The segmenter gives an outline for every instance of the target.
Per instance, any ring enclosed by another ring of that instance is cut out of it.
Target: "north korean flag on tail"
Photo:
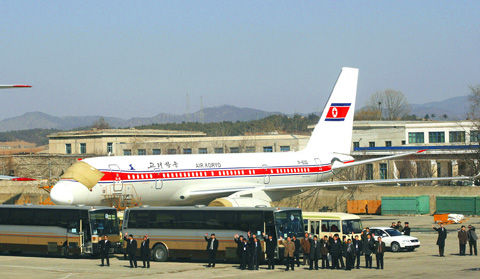
[[[326,116],[325,121],[344,121],[347,114],[349,110],[351,103],[332,103],[330,107]]]

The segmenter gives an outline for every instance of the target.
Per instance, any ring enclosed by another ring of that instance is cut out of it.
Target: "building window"
[[[107,153],[113,153],[113,144],[112,142],[108,142],[107,145]]]
[[[373,164],[366,164],[366,180],[373,180]]]
[[[72,154],[72,151],[71,144],[65,144],[66,155],[67,154]]]
[[[222,148],[215,148],[214,151],[214,153],[224,153],[224,149]]]
[[[239,147],[230,147],[230,153],[239,153],[240,152]]]
[[[123,152],[124,156],[128,156],[132,155],[131,150],[132,149],[124,149]]]
[[[380,172],[380,179],[387,179],[387,164],[385,163],[381,163],[379,164]]]
[[[290,146],[280,146],[280,151],[283,152],[289,152],[290,150]]]
[[[449,134],[449,141],[452,142],[465,142],[465,132],[463,131],[450,131]]]
[[[387,147],[391,147],[392,146],[392,142],[390,141],[385,141],[385,146]]]
[[[256,151],[254,146],[250,146],[246,147],[245,151],[247,152],[245,153],[254,153]]]
[[[409,143],[424,143],[424,133],[422,132],[410,132],[409,131],[408,136]]]
[[[437,162],[437,177],[441,177],[442,173],[441,172],[441,163]]]
[[[152,149],[152,154],[155,155],[161,155],[161,149]]]
[[[273,150],[272,146],[264,146],[263,148],[263,152],[273,152]]]
[[[470,133],[470,142],[479,142],[479,131],[473,130],[471,130]]]
[[[199,148],[198,151],[199,154],[207,154],[208,153],[208,149],[206,148]]]
[[[167,149],[167,154],[177,154],[177,150],[175,149]]]
[[[375,147],[375,142],[369,142],[369,147]]]
[[[360,146],[359,147],[359,142],[353,142],[353,148],[356,149],[354,148],[359,148]]]
[[[137,152],[138,155],[146,155],[146,149],[138,149]]]
[[[405,142],[407,141],[403,140],[401,141],[402,145],[405,145],[407,143]]]
[[[183,150],[183,154],[192,154],[192,149],[190,148],[184,148]]]
[[[445,141],[445,132],[429,132],[429,142],[432,143],[444,143]]]
[[[86,148],[86,143],[80,143],[80,152],[81,154],[85,154],[87,153]]]

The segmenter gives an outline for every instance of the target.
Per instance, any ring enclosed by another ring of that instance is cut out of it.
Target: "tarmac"
[[[435,244],[437,236],[435,231],[430,227],[433,223],[433,216],[362,216],[363,227],[388,226],[395,221],[409,222],[412,229],[412,235],[420,239],[422,245],[413,252],[386,252],[385,257],[385,270],[377,270],[374,256],[373,261],[374,270],[364,268],[364,256],[361,260],[361,268],[350,271],[340,270],[308,270],[307,266],[295,267],[295,271],[285,271],[284,265],[277,265],[275,270],[267,270],[265,265],[261,265],[258,271],[239,270],[237,263],[218,262],[215,268],[207,268],[205,261],[185,261],[151,262],[151,269],[141,268],[143,262],[139,261],[139,268],[129,268],[129,263],[118,255],[111,259],[110,267],[100,267],[100,260],[87,257],[81,257],[77,259],[69,259],[58,257],[29,254],[17,256],[12,256],[5,252],[0,255],[0,270],[1,278],[46,278],[50,279],[79,278],[189,278],[247,278],[256,277],[282,279],[320,277],[333,278],[338,277],[371,278],[427,278],[435,276],[446,278],[478,278],[480,274],[480,256],[470,256],[467,244],[467,256],[458,256],[459,248],[456,232],[462,225],[458,224],[447,225],[448,234],[444,258],[438,257],[438,248]],[[471,217],[464,224],[471,224],[480,229],[480,217]]]

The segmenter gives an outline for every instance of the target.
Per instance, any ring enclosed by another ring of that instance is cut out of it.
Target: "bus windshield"
[[[344,220],[342,221],[343,229],[343,234],[351,234],[352,232],[357,234],[362,232],[362,227],[361,220],[359,219],[355,219],[351,220]]]
[[[303,224],[300,210],[293,210],[291,211],[284,211],[275,213],[275,224],[277,229],[278,237],[283,237],[285,240],[289,236],[297,235],[295,236],[299,237],[304,234]]]
[[[90,212],[90,219],[91,229],[92,235],[100,235],[100,236],[108,234],[119,234],[119,229],[116,214],[116,209],[110,210],[98,210]]]

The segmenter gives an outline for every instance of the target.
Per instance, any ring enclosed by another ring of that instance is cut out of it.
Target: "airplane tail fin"
[[[315,152],[326,151],[330,153],[334,152],[338,153],[349,154],[351,149],[353,123],[358,76],[358,69],[354,68],[343,67],[341,72],[334,87],[321,116],[313,132],[305,150],[307,152]]]

